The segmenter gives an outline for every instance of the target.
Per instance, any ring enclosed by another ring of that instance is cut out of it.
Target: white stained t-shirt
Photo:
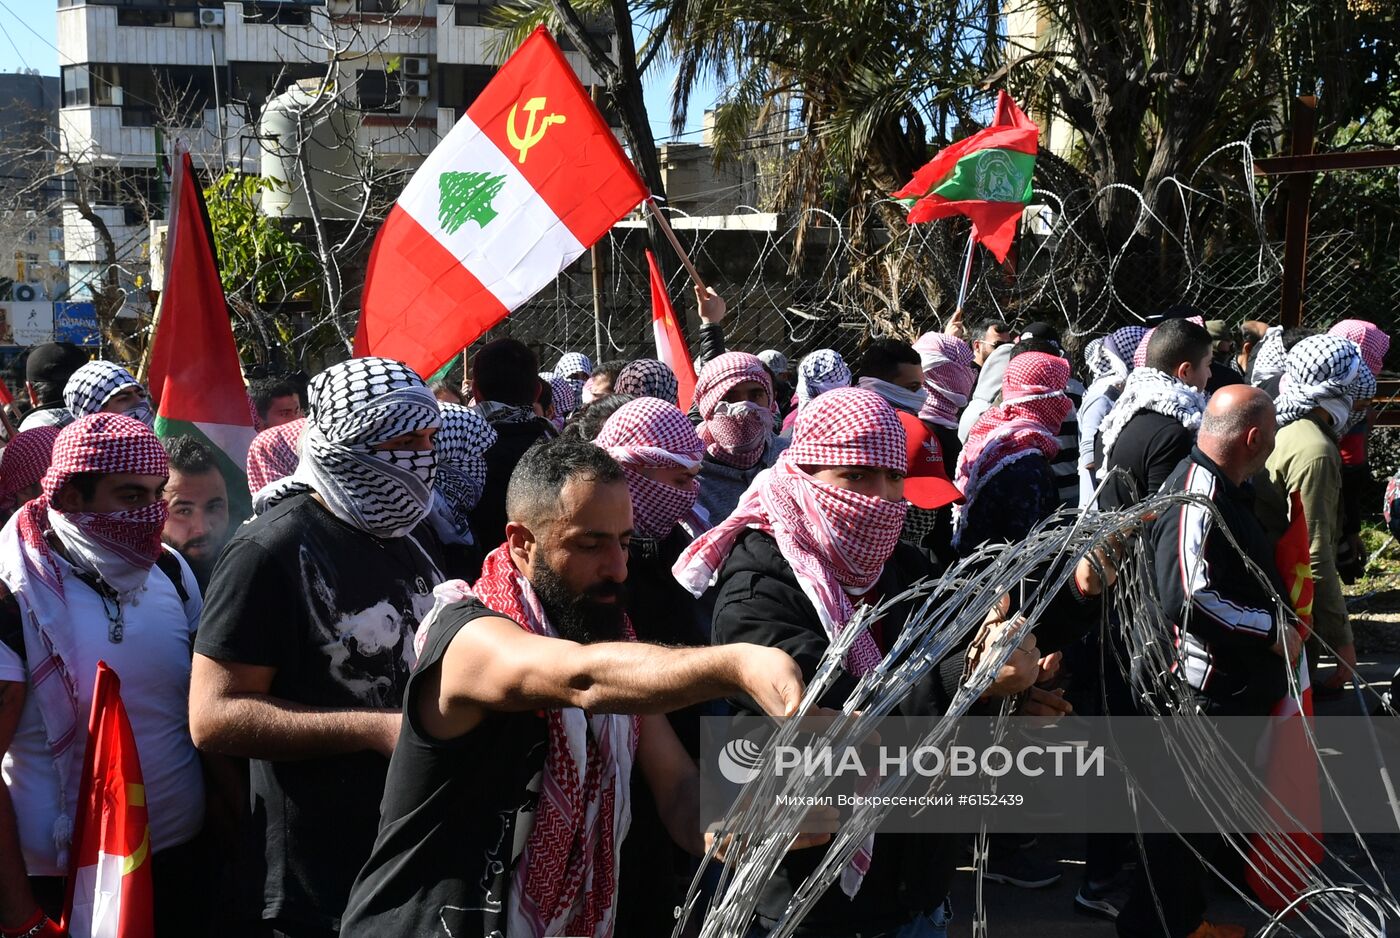
[[[156,851],[191,841],[202,829],[205,800],[201,765],[188,728],[188,703],[193,641],[203,604],[198,585],[182,557],[179,566],[189,600],[182,603],[173,583],[160,568],[154,566],[140,594],[123,606],[125,628],[123,640],[114,644],[108,637],[109,621],[100,596],[59,556],[71,622],[78,626],[75,674],[86,676],[79,684],[77,752],[85,751],[97,662],[103,659],[121,680],[121,696],[136,741],[146,793],[152,849]],[[26,869],[33,876],[64,876],[53,834],[60,807],[56,770],[34,694],[27,694],[16,733],[0,768],[13,803]],[[0,681],[27,681],[26,665],[14,650],[0,642]],[[68,790],[76,794],[79,778],[67,779]]]

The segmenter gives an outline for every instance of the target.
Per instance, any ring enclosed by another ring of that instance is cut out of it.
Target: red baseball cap
[[[896,413],[905,429],[906,437],[907,473],[904,490],[905,498],[914,506],[924,509],[936,509],[951,504],[963,502],[963,495],[949,479],[938,440],[917,416],[901,411]]]

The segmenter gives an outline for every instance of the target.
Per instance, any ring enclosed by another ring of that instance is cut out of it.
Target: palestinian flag
[[[366,278],[354,353],[398,359],[426,376],[550,282],[647,196],[645,186],[547,30],[541,26],[512,55],[409,182],[377,235]]]
[[[1271,715],[1264,781],[1273,798],[1262,805],[1280,833],[1270,840],[1251,834],[1250,856],[1246,860],[1246,881],[1259,901],[1270,910],[1278,913],[1314,885],[1315,878],[1306,872],[1317,867],[1323,856],[1317,753],[1310,742],[1304,722],[1314,716],[1306,652],[1302,652],[1295,668],[1299,698],[1288,696],[1277,703]],[[1291,524],[1275,548],[1275,562],[1301,624],[1299,634],[1305,641],[1310,631],[1314,590],[1308,529],[1300,494],[1291,493]]]
[[[102,661],[98,662],[76,815],[71,866],[63,918],[64,932],[74,938],[153,938],[154,916],[150,837],[144,784],[136,743],[120,695],[120,682],[116,673]]]
[[[1003,90],[998,96],[994,121],[989,127],[940,151],[930,162],[916,172],[910,183],[892,195],[896,199],[913,201],[907,220],[912,224],[961,214],[971,219],[974,238],[990,250],[1000,264],[1005,261],[1025,205],[1030,201],[1039,130]]]
[[[679,325],[661,273],[651,250],[647,248],[646,255],[648,261],[653,312],[653,328],[658,360],[670,367],[677,379],[679,408],[684,412],[689,411],[692,403],[697,378],[687,344]]]
[[[189,434],[213,448],[227,484],[232,518],[246,518],[252,513],[246,475],[247,451],[255,432],[216,258],[206,207],[194,173],[189,152],[183,152],[176,161],[167,244],[165,277],[147,378],[150,394],[158,412],[154,430],[162,439]]]

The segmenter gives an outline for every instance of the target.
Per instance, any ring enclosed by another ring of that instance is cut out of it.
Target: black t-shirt
[[[490,712],[472,732],[444,742],[428,735],[419,723],[414,702],[420,682],[440,661],[458,631],[479,617],[498,615],[473,600],[445,608],[429,633],[417,670],[410,681],[399,742],[389,766],[379,832],[370,857],[355,882],[341,927],[341,938],[465,938],[506,934],[517,819],[534,808],[547,747],[546,721],[536,712]]]
[[[1095,441],[1096,464],[1105,467],[1104,474],[1116,468],[1125,468],[1131,476],[1131,484],[1119,478],[1109,479],[1100,494],[1099,503],[1104,510],[1119,510],[1156,494],[1181,461],[1189,456],[1196,435],[1174,418],[1152,411],[1142,411],[1131,418],[1122,428],[1108,460],[1103,459],[1103,438],[1101,430]]]
[[[400,708],[414,660],[413,639],[419,620],[432,606],[431,588],[440,581],[439,560],[413,536],[379,539],[340,521],[308,494],[287,499],[240,529],[221,555],[212,578],[194,651],[217,660],[277,668],[270,692],[275,697],[318,708]],[[261,881],[261,915],[324,929],[336,928],[354,876],[369,853],[377,827],[387,762],[379,753],[367,752],[285,762],[250,761],[253,822],[246,869],[253,882]]]
[[[486,474],[481,496],[470,514],[470,527],[483,556],[505,541],[506,510],[506,496],[509,482],[515,467],[528,449],[536,443],[549,438],[549,427],[543,421],[530,420],[516,423],[501,422],[492,424],[498,435],[496,441],[483,454],[486,465]]]

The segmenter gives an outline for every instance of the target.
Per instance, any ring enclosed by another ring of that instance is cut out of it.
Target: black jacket
[[[529,447],[548,436],[549,431],[544,421],[533,420],[525,422],[493,424],[499,438],[484,454],[486,465],[486,478],[480,499],[470,514],[470,526],[480,551],[483,556],[505,541],[507,487],[513,470]]]
[[[1215,702],[1229,705],[1230,713],[1266,715],[1286,691],[1285,660],[1271,651],[1278,635],[1277,606],[1264,585],[1251,573],[1208,509],[1190,504],[1165,511],[1148,528],[1156,584],[1165,617],[1179,629],[1186,623],[1181,639],[1179,665],[1188,683]],[[1255,516],[1252,488],[1233,484],[1209,457],[1196,448],[1166,482],[1165,492],[1189,491],[1210,498],[1244,553],[1267,574],[1275,591],[1286,595],[1276,570],[1273,547]]]
[[[639,766],[634,766],[631,787],[633,820],[623,847],[615,934],[620,938],[668,935],[674,926],[674,908],[681,904],[696,862],[675,845],[659,816],[649,784]],[[629,546],[627,605],[629,618],[639,641],[676,646],[701,646],[709,644],[708,621],[702,621],[699,603],[675,578],[670,569],[690,540],[678,526],[667,539],[658,540],[634,537]],[[676,710],[667,715],[672,728],[693,759],[698,757],[701,716],[723,716],[728,710],[722,702],[716,701]]]
[[[1181,461],[1189,455],[1194,444],[1194,433],[1173,418],[1151,411],[1142,411],[1135,415],[1121,430],[1108,461],[1103,460],[1103,441],[1101,432],[1095,443],[1096,464],[1105,467],[1103,474],[1116,468],[1124,468],[1130,473],[1132,484],[1127,484],[1121,479],[1113,479],[1106,483],[1100,495],[1100,507],[1106,510],[1118,510],[1156,494]]]
[[[746,642],[784,649],[795,659],[810,682],[829,643],[820,621],[771,535],[751,530],[742,535],[722,568],[717,581],[713,633],[715,644]],[[853,900],[835,885],[824,894],[797,933],[801,935],[839,935],[892,931],[944,901],[958,857],[958,838],[947,834],[876,834],[872,865]],[[944,713],[956,689],[963,667],[962,653],[955,653],[896,706],[895,716],[929,716]],[[771,922],[779,917],[796,889],[816,867],[824,852],[816,848],[791,852],[766,887],[757,907],[760,918]],[[929,573],[927,562],[917,549],[900,543],[885,567],[877,587],[880,595],[893,595]],[[877,639],[883,648],[889,648],[912,609],[912,604],[895,608],[879,625]],[[842,672],[821,704],[839,708],[856,684],[855,678]],[[740,712],[761,713],[750,699],[733,701]]]

